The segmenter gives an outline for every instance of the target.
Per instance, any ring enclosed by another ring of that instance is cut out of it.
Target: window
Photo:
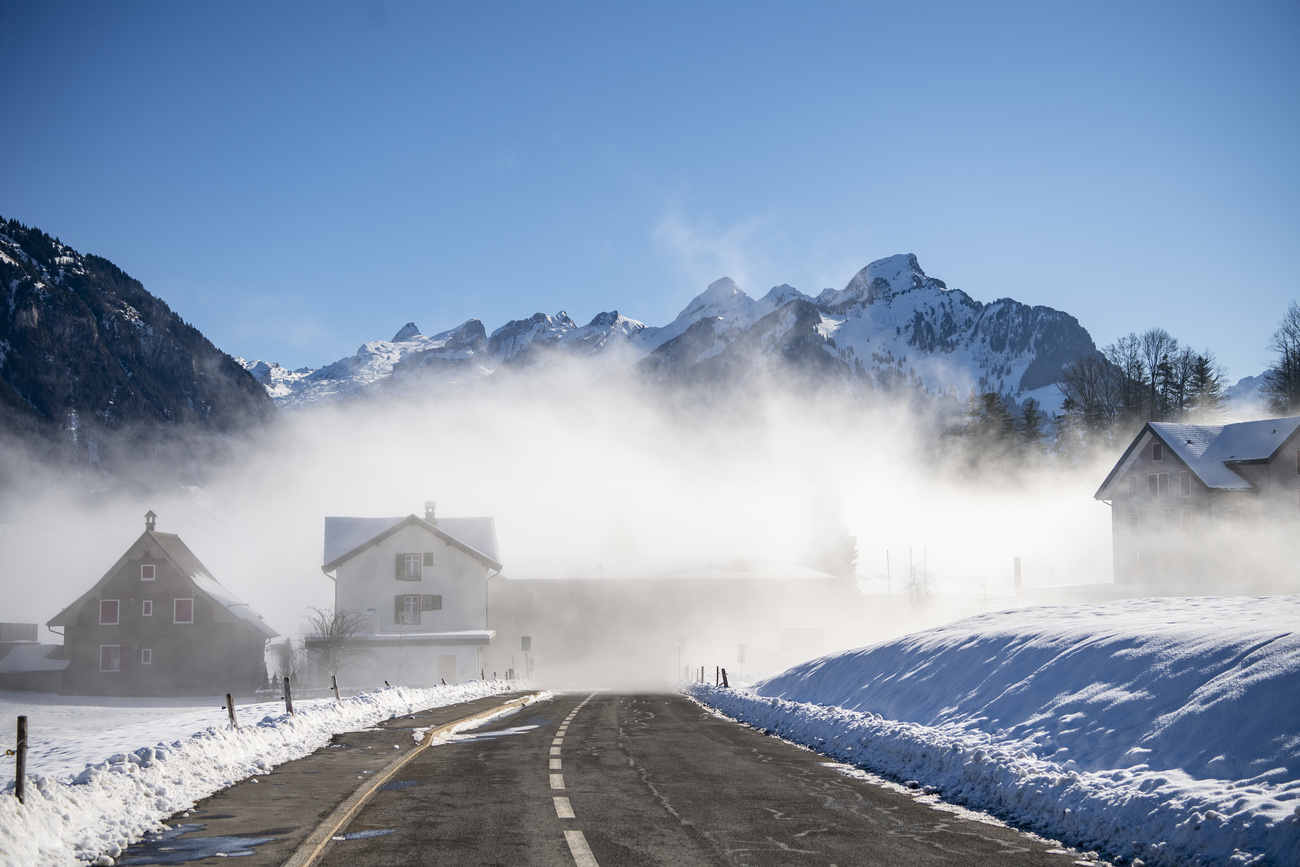
[[[193,623],[194,603],[193,598],[179,598],[174,600],[174,623]]]
[[[149,648],[145,648],[141,650],[141,665],[150,665],[152,662],[152,650]]]
[[[395,596],[395,619],[398,625],[420,625],[421,596],[416,594],[406,594]]]
[[[1180,491],[1180,495],[1185,497],[1190,495],[1190,473],[1186,471],[1179,472]]]
[[[1130,498],[1138,496],[1139,484],[1138,475],[1128,475],[1128,494]]]
[[[421,554],[416,553],[396,554],[396,580],[415,581],[421,580],[421,566],[423,558]]]
[[[146,600],[148,599],[142,601],[142,616],[152,616],[153,612],[153,607],[152,600]]]
[[[120,657],[121,645],[101,645],[100,650],[100,670],[103,672],[120,671]]]
[[[1181,532],[1185,535],[1190,535],[1192,532],[1192,512],[1189,510],[1183,510],[1180,512],[1181,526]]]
[[[146,565],[142,565],[141,568],[140,577],[142,581],[151,581],[155,580],[155,565],[150,564]]]
[[[442,606],[442,600],[440,595],[421,595],[421,611],[428,611],[441,610]]]
[[[1148,492],[1152,495],[1163,495],[1167,494],[1168,488],[1168,473],[1154,473],[1148,475]]]
[[[1163,462],[1163,445],[1160,443],[1152,443],[1152,462]]]
[[[119,611],[120,605],[119,600],[100,600],[99,625],[115,625],[119,624]]]

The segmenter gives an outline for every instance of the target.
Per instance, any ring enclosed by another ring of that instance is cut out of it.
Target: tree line
[[[1163,328],[1153,328],[1140,334],[1132,333],[1104,347],[1099,353],[1079,357],[1062,369],[1058,382],[1064,396],[1062,411],[1056,418],[1058,445],[1064,450],[1117,444],[1130,438],[1147,421],[1212,423],[1224,420],[1228,410],[1224,384],[1226,372],[1209,349],[1198,351],[1182,344]],[[1277,355],[1274,365],[1266,374],[1262,392],[1271,413],[1281,416],[1300,414],[1300,306],[1292,301],[1278,330],[1271,337],[1267,347]]]
[[[1049,417],[1031,397],[1017,406],[1003,394],[972,389],[962,405],[961,419],[946,432],[964,444],[966,458],[973,464],[1011,457],[1030,462],[1051,456],[1073,459],[1097,448],[1124,445],[1148,420],[1214,424],[1227,418],[1226,371],[1210,349],[1198,350],[1183,344],[1162,327],[1140,333],[1130,333],[1097,351],[1079,357],[1063,367],[1057,381],[1064,398],[1060,414]],[[1300,415],[1300,306],[1293,300],[1266,346],[1276,356],[1260,390],[1269,412],[1277,416]]]

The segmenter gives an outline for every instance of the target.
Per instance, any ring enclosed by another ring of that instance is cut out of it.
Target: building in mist
[[[571,559],[521,561],[509,567],[490,587],[491,624],[499,637],[488,651],[488,671],[512,671],[552,685],[661,687],[704,667],[710,683],[721,665],[734,681],[770,674],[823,653],[863,644],[863,598],[853,580],[792,563],[736,559],[672,561],[653,557],[596,559],[577,556]]]
[[[277,634],[260,616],[218,582],[178,535],[158,532],[154,512],[147,513],[145,531],[96,584],[46,624],[54,631],[63,630],[62,658],[67,659],[61,692],[76,695],[216,695],[228,692],[246,695],[266,681],[265,644]]]
[[[1296,417],[1217,425],[1148,422],[1133,440],[1095,495],[1111,506],[1115,581],[1119,583],[1147,583],[1200,585],[1235,584],[1252,591],[1293,591],[1300,583],[1300,419]]]
[[[342,685],[367,688],[382,684],[425,685],[479,678],[484,667],[483,651],[495,633],[488,627],[487,584],[500,570],[494,519],[490,517],[437,518],[434,503],[426,503],[425,515],[385,518],[325,517],[324,573],[335,581],[335,610],[362,613],[368,629],[357,641],[360,657],[337,674]],[[306,645],[311,650],[314,636],[306,636]]]

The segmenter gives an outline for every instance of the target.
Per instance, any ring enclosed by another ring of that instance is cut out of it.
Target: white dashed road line
[[[564,834],[576,867],[599,867],[582,831],[566,829]],[[549,770],[553,772],[562,770],[561,752],[569,724],[580,709],[597,694],[593,693],[575,706],[557,730],[549,751]],[[562,819],[576,819],[569,797],[555,796],[553,800],[557,818]],[[563,773],[550,773],[549,778],[551,790],[565,790]]]
[[[586,841],[583,832],[579,830],[566,830],[564,834],[577,867],[599,867],[599,866]]]

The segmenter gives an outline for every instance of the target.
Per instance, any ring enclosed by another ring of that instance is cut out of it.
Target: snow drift
[[[165,818],[226,787],[324,747],[335,733],[359,730],[396,716],[518,689],[515,681],[476,681],[427,689],[395,687],[365,693],[337,702],[332,699],[301,703],[290,716],[278,702],[239,707],[241,728],[218,725],[193,731],[191,714],[178,714],[174,726],[164,719],[152,722],[153,730],[184,734],[166,744],[148,740],[125,746],[112,730],[88,739],[103,750],[103,760],[87,764],[81,772],[29,776],[24,805],[12,797],[12,781],[0,797],[0,866],[41,867],[89,862],[111,865],[124,847],[150,831],[161,830]],[[67,744],[33,744],[32,755],[50,754],[57,764],[66,761]],[[140,737],[141,726],[127,727],[128,736]]]
[[[1263,598],[1148,599],[1080,606],[1032,608],[982,615],[870,647],[813,660],[744,690],[728,691],[693,685],[688,692],[729,716],[851,764],[888,776],[1117,860],[1161,864],[1300,864],[1300,596]]]

